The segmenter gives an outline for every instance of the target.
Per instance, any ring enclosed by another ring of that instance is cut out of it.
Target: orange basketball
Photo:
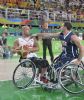
[[[25,51],[26,49],[26,52],[29,48],[28,45],[24,45],[23,47],[22,45],[22,49]]]
[[[23,45],[25,46],[21,46],[18,50],[21,50],[17,52],[19,53],[18,54],[22,56],[23,58],[27,58],[26,57],[28,53],[29,48],[28,45]]]
[[[21,55],[24,57],[26,57],[28,53],[29,48],[28,45],[25,45],[21,47]]]

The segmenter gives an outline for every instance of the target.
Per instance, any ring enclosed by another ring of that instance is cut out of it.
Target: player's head
[[[65,22],[63,26],[63,31],[68,30],[69,32],[72,28],[72,26],[70,22]]]
[[[29,35],[30,27],[28,26],[22,26],[22,35]]]
[[[48,21],[44,21],[43,23],[42,21],[42,27],[46,29],[47,27],[48,29]]]
[[[8,33],[4,31],[2,34],[2,37],[6,37],[8,34]]]

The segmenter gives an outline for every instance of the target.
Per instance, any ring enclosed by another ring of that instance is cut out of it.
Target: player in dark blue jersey
[[[75,34],[71,31],[72,27],[71,23],[69,22],[65,22],[62,28],[62,31],[64,32],[60,33],[52,33],[54,34],[50,33],[51,34],[47,33],[45,33],[41,36],[44,38],[52,37],[50,38],[54,37],[58,37],[62,42],[63,53],[62,54],[60,59],[62,63],[62,64],[56,64],[55,68],[61,67],[62,65],[63,64],[68,63],[66,62],[70,62],[75,59],[76,59],[74,63],[79,64],[82,58],[83,54],[83,49],[84,49],[80,42],[80,41],[77,35]]]

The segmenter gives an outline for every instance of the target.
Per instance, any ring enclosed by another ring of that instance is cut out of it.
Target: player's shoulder
[[[17,41],[22,40],[22,37],[20,37],[16,39]]]
[[[76,34],[72,34],[71,36],[71,40],[78,40],[79,39],[77,35]]]

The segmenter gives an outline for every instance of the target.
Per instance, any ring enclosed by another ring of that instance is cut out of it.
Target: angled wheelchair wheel
[[[77,68],[75,68],[75,71],[73,70],[71,71],[71,75],[72,75],[74,81],[81,85],[84,86],[84,65],[82,61],[80,65],[79,64]],[[76,74],[74,75],[74,74]],[[75,76],[75,77],[74,77]]]
[[[60,56],[57,56],[53,61],[54,64],[58,61],[60,60]]]
[[[52,67],[50,67],[48,71],[48,76],[51,82],[54,81],[54,77],[55,75],[54,71]]]
[[[61,60],[60,56],[59,56],[54,59],[52,64],[50,65],[57,69],[58,68],[60,68],[58,67],[63,65],[63,64]]]
[[[36,68],[35,65],[31,60],[27,59],[28,60],[25,60],[18,65],[15,69],[13,73],[13,82],[16,87],[20,89],[23,89],[27,87],[31,84],[35,77],[36,72]]]
[[[61,62],[62,64],[61,59],[61,57],[63,53],[63,52],[53,60],[53,64],[58,63],[56,62]]]
[[[60,58],[61,56],[61,55],[57,57],[53,60],[53,61],[50,67],[50,70],[48,71],[51,83],[52,82],[53,82],[57,83],[58,81],[59,72],[60,68],[59,66],[63,65]]]
[[[64,65],[60,72],[59,79],[60,84],[64,90],[65,90],[70,93],[74,94],[78,94],[84,91],[84,86],[78,83],[79,78],[78,78],[77,74],[79,70],[77,69],[79,68],[78,65],[74,64],[69,64],[71,63]]]

